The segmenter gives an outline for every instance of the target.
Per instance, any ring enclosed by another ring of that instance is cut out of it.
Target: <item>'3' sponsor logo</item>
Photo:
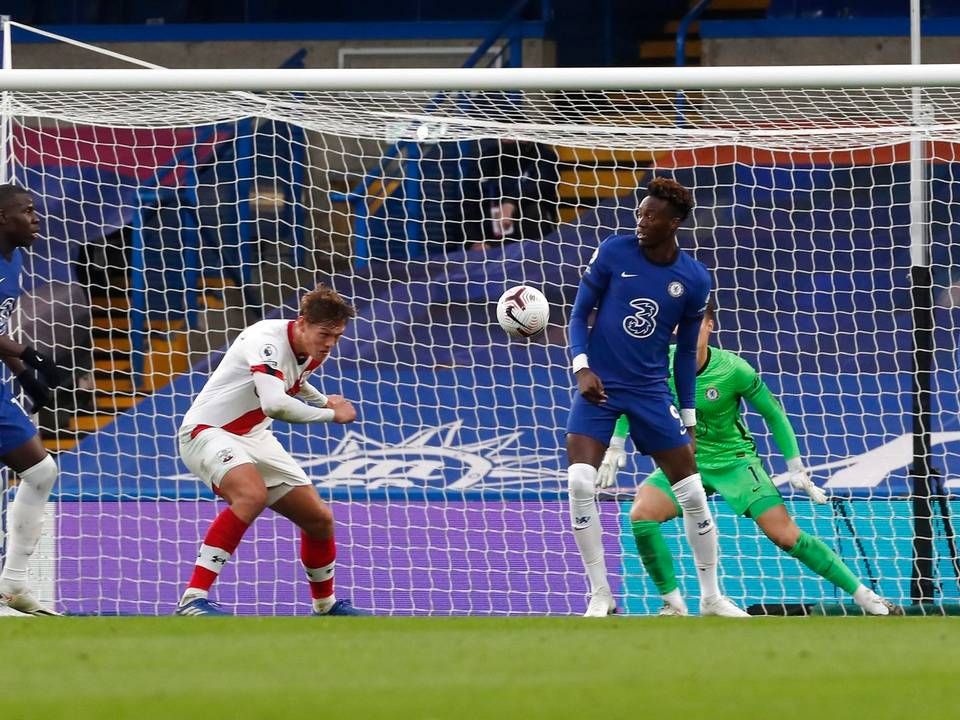
[[[656,327],[656,318],[660,308],[656,301],[648,298],[636,298],[629,303],[637,311],[633,314],[626,316],[623,321],[623,328],[631,336],[638,339],[644,339],[651,336],[654,332]]]

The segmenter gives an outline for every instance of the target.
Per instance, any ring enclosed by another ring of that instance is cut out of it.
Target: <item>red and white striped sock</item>
[[[335,603],[334,586],[334,575],[336,551],[335,539],[332,535],[325,539],[317,539],[309,537],[306,533],[301,532],[301,560],[309,581],[311,592],[313,608],[316,613],[323,613],[328,612]]]
[[[186,590],[181,600],[181,604],[200,597],[206,597],[210,588],[224,566],[236,549],[249,525],[241,519],[228,507],[217,516],[210,526],[200,547],[194,569]]]

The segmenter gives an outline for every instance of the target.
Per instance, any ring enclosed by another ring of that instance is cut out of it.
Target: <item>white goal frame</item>
[[[866,89],[883,88],[910,89],[960,87],[960,64],[921,65],[780,66],[669,68],[495,68],[473,69],[305,69],[199,69],[49,70],[5,69],[0,72],[0,88],[6,109],[11,93],[43,93],[203,91],[237,93],[280,92],[291,93],[317,91],[335,92],[446,91],[533,91],[608,92],[653,91],[666,94],[713,90]],[[911,176],[916,191],[911,198],[911,261],[919,276],[930,262],[925,231],[926,205],[922,175]],[[715,143],[717,137],[727,138],[730,143],[749,146],[763,136],[763,129],[752,128],[748,137],[733,126],[704,130],[679,124],[666,130],[693,145]],[[901,132],[905,140],[921,140],[940,130],[960,132],[960,119],[948,126],[930,124],[918,97],[901,127],[883,126],[883,133]],[[856,133],[860,130],[854,126],[830,129],[830,133]],[[264,95],[263,110],[268,118],[272,96]],[[923,163],[913,162],[911,172],[923,173]],[[923,430],[925,448],[930,447],[929,426]],[[536,130],[535,125],[522,126],[528,136]],[[912,152],[920,152],[921,142],[911,143]],[[579,125],[579,132],[589,132],[588,125]],[[2,126],[10,130],[7,115]],[[1,137],[5,153],[7,142]]]

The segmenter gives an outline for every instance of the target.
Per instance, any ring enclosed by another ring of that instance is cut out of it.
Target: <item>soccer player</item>
[[[8,510],[6,559],[0,579],[0,615],[59,615],[56,611],[42,605],[26,585],[27,566],[40,538],[45,507],[58,473],[57,465],[46,451],[33,424],[15,398],[8,382],[0,382],[0,461],[17,475],[20,481],[15,498]],[[50,389],[60,384],[60,373],[53,360],[30,347],[16,342],[10,337],[11,319],[19,297],[23,258],[22,249],[29,248],[39,233],[40,223],[32,196],[27,190],[12,184],[2,184],[0,188],[0,358],[17,380],[20,387],[29,398],[34,412],[50,401]]]
[[[740,617],[747,615],[721,594],[717,578],[717,534],[690,442],[697,422],[694,400],[697,338],[712,280],[705,267],[679,248],[675,232],[694,206],[691,192],[672,179],[656,178],[651,182],[637,212],[635,233],[610,236],[596,250],[581,280],[569,323],[569,337],[578,389],[567,425],[568,487],[574,535],[589,579],[591,597],[584,616],[602,617],[617,611],[607,578],[595,494],[596,474],[620,414],[629,416],[631,435],[639,451],[651,456],[663,472],[683,510],[686,535],[695,559],[701,588],[701,614]],[[676,408],[667,382],[669,342],[675,327],[679,344],[673,360],[680,411]],[[594,325],[588,332],[588,316],[597,308]]]
[[[310,587],[314,615],[367,615],[346,600],[337,600],[334,594],[335,541],[333,515],[303,471],[269,430],[274,418],[293,423],[335,422],[343,424],[352,422],[357,414],[349,401],[338,395],[324,395],[308,382],[309,375],[322,364],[337,343],[355,309],[331,288],[321,286],[303,296],[297,320],[260,320],[239,335],[188,410],[181,425],[179,436],[181,457],[188,468],[230,504],[212,522],[201,545],[192,575],[175,613],[179,615],[226,615],[225,611],[208,599],[208,590],[238,546],[246,530],[266,506],[289,519],[301,529],[301,559]]]
[[[801,530],[788,512],[778,490],[765,471],[753,439],[741,416],[741,399],[762,415],[787,463],[790,484],[819,504],[827,503],[826,495],[811,479],[802,460],[795,435],[785,412],[752,366],[734,354],[708,345],[715,324],[715,309],[709,304],[698,336],[696,390],[697,430],[696,457],[706,491],[718,493],[737,514],[752,518],[772,542],[820,576],[851,594],[857,605],[870,615],[885,615],[898,610],[859,581],[838,555],[820,540]],[[630,514],[635,541],[644,566],[657,587],[664,603],[659,615],[688,615],[687,607],[678,587],[672,559],[659,525],[682,514],[682,508],[662,471],[657,470],[642,483]],[[625,441],[630,423],[626,416],[621,416],[598,473],[599,487],[613,486],[617,470],[625,464]]]

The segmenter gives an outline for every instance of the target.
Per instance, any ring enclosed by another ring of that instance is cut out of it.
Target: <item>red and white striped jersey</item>
[[[321,363],[311,357],[297,357],[292,346],[293,320],[263,320],[245,329],[232,344],[185,415],[181,427],[185,429],[192,428],[194,434],[206,427],[218,427],[238,435],[244,435],[268,428],[273,420],[263,413],[255,388],[253,374],[259,372],[267,373],[282,380],[290,396],[297,395],[303,382]]]

